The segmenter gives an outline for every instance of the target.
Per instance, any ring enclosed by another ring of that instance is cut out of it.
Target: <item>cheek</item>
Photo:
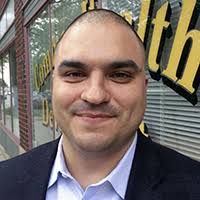
[[[52,94],[52,98],[54,107],[59,108],[66,108],[74,101],[78,98],[79,94],[79,90],[76,89],[78,88],[73,88],[70,84],[64,83],[66,82],[57,81],[53,86]]]
[[[144,103],[145,96],[145,92],[144,88],[140,87],[122,87],[124,88],[119,88],[113,92],[112,91],[112,96],[115,101],[123,108],[125,109],[129,109],[137,105],[138,104],[142,104],[143,101]]]
[[[142,86],[137,87],[133,86],[130,87],[117,89],[114,95],[113,93],[113,98],[117,105],[121,108],[122,114],[120,119],[121,121],[126,123],[131,121],[132,124],[136,123],[134,122],[140,120],[144,113],[146,100],[146,91],[144,87]]]

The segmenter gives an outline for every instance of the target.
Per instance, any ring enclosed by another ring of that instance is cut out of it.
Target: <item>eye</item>
[[[62,79],[63,77],[64,81],[72,83],[80,82],[84,80],[86,78],[86,74],[84,72],[80,71],[68,71],[62,74]]]
[[[120,83],[127,83],[129,82],[134,78],[132,73],[127,71],[115,71],[117,72],[113,72],[109,75],[109,79],[110,79],[115,82]]]

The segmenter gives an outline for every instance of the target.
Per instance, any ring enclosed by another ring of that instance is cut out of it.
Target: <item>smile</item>
[[[88,123],[99,123],[107,121],[115,117],[116,116],[111,115],[107,113],[103,113],[91,112],[80,112],[82,113],[77,113],[76,116],[81,120]]]

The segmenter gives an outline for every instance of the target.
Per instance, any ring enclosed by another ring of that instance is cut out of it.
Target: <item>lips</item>
[[[115,116],[108,113],[91,112],[90,112],[79,112],[81,113],[76,113],[76,116],[80,119],[88,123],[97,123],[104,122],[110,119],[115,117]]]
[[[75,115],[82,117],[97,118],[108,118],[115,117],[111,115],[106,113],[94,113],[84,112],[82,113],[78,113]]]

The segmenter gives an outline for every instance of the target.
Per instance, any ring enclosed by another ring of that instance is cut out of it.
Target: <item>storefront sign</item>
[[[86,12],[86,11],[95,9],[96,8],[95,4],[96,0],[82,0],[81,4],[82,10],[82,12]]]
[[[54,56],[55,46],[55,42],[52,42],[52,51],[48,50],[47,54],[45,55],[41,63],[39,64],[35,64],[34,67],[34,71],[33,69],[34,75],[35,90],[40,91],[42,86],[43,86],[45,81],[50,74],[50,73],[52,69],[52,65]]]
[[[47,98],[43,98],[42,101],[42,123],[44,126],[48,126],[52,129],[57,129],[58,127],[56,121],[55,122],[53,112],[50,108],[49,102]]]
[[[171,10],[169,2],[164,3],[161,7],[156,14],[156,18],[151,21],[154,27],[152,37],[149,53],[148,59],[149,69],[151,75],[153,79],[158,80],[162,77],[163,82],[184,97],[194,105],[197,103],[197,99],[196,92],[198,88],[200,81],[200,37],[200,31],[194,29],[198,18],[200,10],[197,4],[200,4],[194,0],[182,0],[182,9],[179,20],[172,47],[167,66],[162,72],[160,62],[161,57],[163,48],[162,48],[166,38],[170,36],[170,20]],[[150,0],[151,1],[142,1],[142,5],[138,33],[143,41],[145,41],[145,35],[148,33],[147,26],[148,19],[151,18],[150,14],[152,5],[154,1]]]

